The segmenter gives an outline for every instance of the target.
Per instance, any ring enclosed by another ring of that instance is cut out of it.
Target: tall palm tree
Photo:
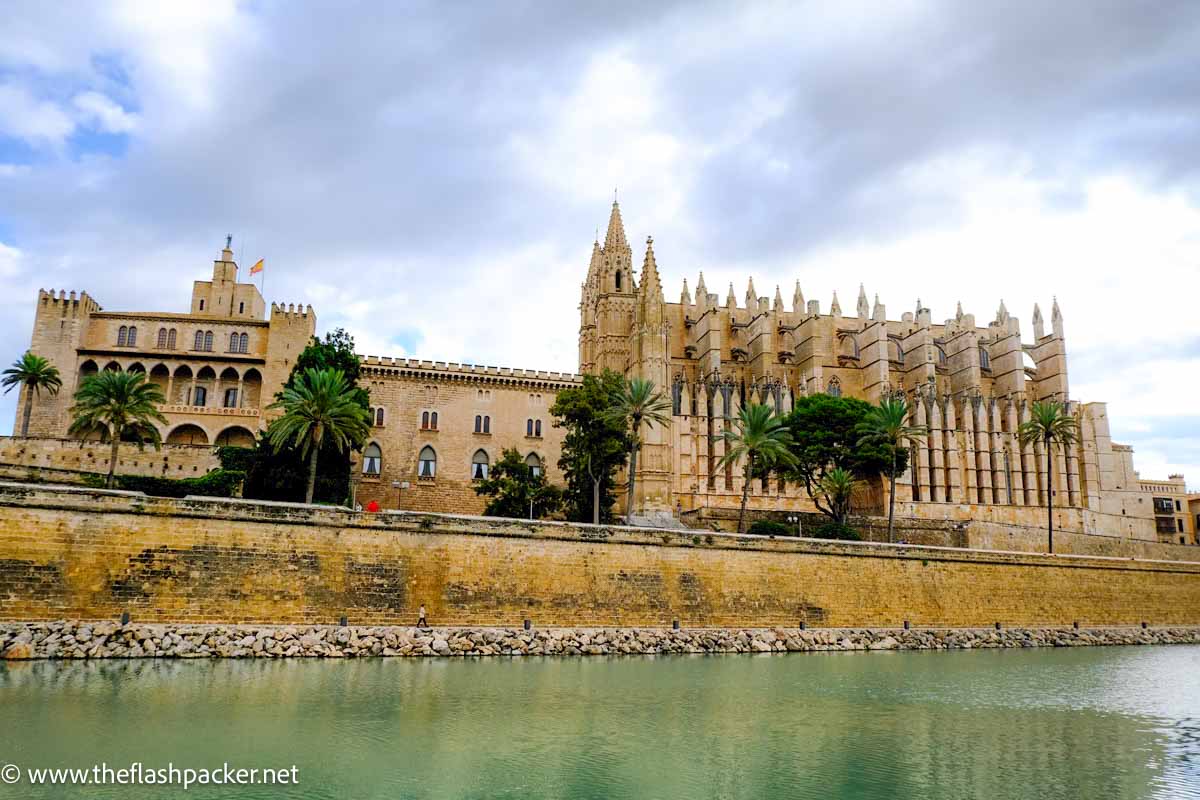
[[[58,369],[45,358],[28,351],[23,356],[14,362],[12,366],[3,372],[0,382],[5,387],[5,395],[14,387],[24,386],[26,391],[21,432],[21,437],[27,437],[31,415],[33,398],[34,394],[39,394],[43,388],[51,395],[56,395],[61,387],[62,382]]]
[[[1053,505],[1054,483],[1053,446],[1056,443],[1064,448],[1078,440],[1079,432],[1077,420],[1070,415],[1066,404],[1055,401],[1035,401],[1031,407],[1029,419],[1018,426],[1018,438],[1023,447],[1041,441],[1046,452],[1047,474],[1048,538],[1049,552],[1053,553]]]
[[[793,442],[790,431],[782,418],[776,415],[770,406],[761,404],[742,406],[730,429],[724,430],[716,437],[725,444],[725,451],[718,465],[722,468],[745,458],[743,473],[743,489],[739,516],[738,533],[745,533],[745,518],[749,489],[756,466],[788,465],[795,459],[788,448]]]
[[[69,433],[83,435],[99,431],[107,431],[110,438],[111,448],[106,486],[113,489],[119,444],[123,439],[133,438],[141,448],[145,441],[150,441],[157,450],[161,444],[161,436],[154,422],[167,424],[167,420],[156,407],[166,400],[159,386],[147,381],[146,373],[105,370],[84,379],[74,396],[74,404],[70,410],[72,417]]]
[[[853,494],[858,482],[851,471],[839,467],[829,471],[818,481],[818,488],[824,496],[831,510],[835,521],[840,524],[845,524],[850,513]]]
[[[635,377],[624,382],[619,390],[615,391],[610,398],[609,416],[625,420],[631,431],[629,461],[626,523],[631,524],[634,507],[634,497],[637,453],[641,445],[640,435],[643,424],[649,429],[655,424],[666,426],[670,421],[671,403],[662,393],[656,391],[652,381]]]
[[[288,446],[299,446],[301,456],[308,458],[308,475],[306,484],[305,503],[312,503],[317,471],[318,454],[327,437],[342,451],[363,441],[368,433],[368,410],[355,401],[355,392],[341,371],[330,369],[317,370],[310,368],[297,375],[291,386],[285,388],[278,401],[270,405],[268,409],[284,411],[268,427],[268,439],[276,451]]]
[[[884,445],[890,453],[891,459],[890,471],[888,476],[890,485],[887,535],[889,543],[893,541],[894,513],[899,454],[902,450],[927,435],[927,429],[923,426],[908,425],[909,409],[903,395],[895,395],[881,400],[878,406],[871,409],[864,421],[864,431],[859,443]]]

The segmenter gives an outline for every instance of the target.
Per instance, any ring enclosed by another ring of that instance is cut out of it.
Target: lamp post
[[[409,488],[410,485],[408,481],[401,481],[397,480],[392,482],[392,488],[397,489],[397,510],[401,510],[401,503],[402,491]]]
[[[348,506],[350,510],[356,510],[356,499],[358,486],[361,475],[357,468],[358,464],[357,457],[352,451],[349,458],[349,468],[350,472],[349,479],[349,501]]]
[[[794,522],[797,527],[797,537],[803,537],[802,528],[802,517],[799,513],[787,516],[787,522]]]

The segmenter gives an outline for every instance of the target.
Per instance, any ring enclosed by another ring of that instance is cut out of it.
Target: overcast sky
[[[897,318],[920,298],[943,321],[959,301],[985,325],[1003,298],[1030,340],[1032,304],[1058,298],[1064,312],[1073,398],[1108,401],[1115,439],[1133,445],[1144,478],[1181,470],[1200,484],[1200,2],[1157,2],[599,3],[205,3],[5,3],[0,18],[0,358],[8,364],[27,348],[38,287],[86,290],[110,310],[186,310],[192,280],[207,278],[227,232],[243,267],[265,256],[267,300],[312,303],[322,329],[348,327],[364,353],[575,371],[578,297],[596,227],[603,230],[616,186],[637,262],[650,233],[669,301],[703,269],[709,290],[743,297],[751,274],[760,294],[791,297],[794,280],[827,311],[834,290],[851,314],[860,281]],[[11,431],[16,393],[0,402],[0,432]]]

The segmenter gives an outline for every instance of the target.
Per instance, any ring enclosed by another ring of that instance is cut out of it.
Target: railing
[[[256,408],[231,408],[219,406],[197,406],[178,404],[169,404],[159,407],[163,413],[194,414],[245,417],[260,417],[260,410]]]

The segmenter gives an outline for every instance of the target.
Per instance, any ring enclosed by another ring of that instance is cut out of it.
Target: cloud
[[[0,273],[0,339],[16,355],[27,341],[37,287],[86,289],[109,308],[180,309],[230,231],[241,263],[267,257],[267,299],[313,303],[322,327],[346,326],[367,353],[575,370],[578,293],[596,226],[603,228],[615,186],[635,250],[652,233],[668,300],[702,268],[714,292],[734,280],[739,298],[750,275],[765,295],[796,280],[826,309],[835,288],[849,307],[861,280],[897,317],[920,297],[943,320],[959,300],[984,323],[1002,298],[1029,330],[1029,311],[1057,296],[1064,309],[1074,394],[1082,400],[1109,400],[1115,435],[1153,454],[1153,467],[1200,473],[1194,432],[1163,435],[1158,420],[1183,415],[1194,369],[1192,300],[1200,284],[1200,8],[1193,3],[1019,2],[996,6],[957,3],[535,4],[459,7],[433,4],[294,6],[263,3],[17,5],[0,32],[0,242],[22,254]]]

